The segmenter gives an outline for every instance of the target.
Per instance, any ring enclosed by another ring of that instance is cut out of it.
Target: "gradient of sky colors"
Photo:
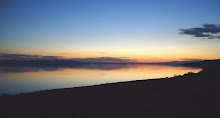
[[[0,25],[0,53],[9,54],[19,54],[51,56],[62,56],[66,58],[86,58],[109,57],[127,57],[130,59],[136,59],[140,62],[152,62],[175,61],[187,59],[220,59],[220,39],[206,39],[179,34],[179,29],[196,27],[200,27],[204,24],[220,24],[220,0],[8,0],[0,1],[1,6]]]

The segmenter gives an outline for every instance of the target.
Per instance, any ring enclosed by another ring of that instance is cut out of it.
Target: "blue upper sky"
[[[178,30],[184,28],[199,27],[203,24],[220,24],[220,0],[11,0],[10,1],[5,0],[5,2],[0,2],[2,4],[0,24],[0,53],[38,54],[47,55],[52,55],[68,57],[79,57],[81,58],[105,56],[112,57],[124,57],[135,58],[147,61],[147,59],[168,59],[195,58],[203,59],[205,54],[215,53],[208,56],[210,58],[220,58],[217,54],[220,52],[220,42],[217,40],[208,41],[193,37],[180,35]],[[203,53],[197,53],[200,49]],[[101,54],[97,52],[104,52]],[[163,54],[168,56],[163,56]]]

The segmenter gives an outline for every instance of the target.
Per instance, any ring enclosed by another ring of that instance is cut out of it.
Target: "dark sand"
[[[187,66],[194,66],[204,68],[200,73],[191,73],[170,78],[165,78],[153,80],[143,80],[127,82],[123,82],[108,84],[84,87],[49,90],[23,94],[13,95],[5,95],[0,97],[0,118],[31,118],[35,117],[42,118],[40,117],[53,118],[55,117],[62,118],[70,117],[75,118],[141,118],[213,118],[220,118],[220,60],[216,60],[212,61],[206,61],[190,64],[184,64]]]

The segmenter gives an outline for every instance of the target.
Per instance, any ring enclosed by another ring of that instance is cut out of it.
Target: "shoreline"
[[[220,75],[219,70],[220,64],[220,60],[217,60],[206,63],[206,61],[195,63],[193,64],[204,68],[198,73],[189,73],[182,76],[177,76],[169,78],[162,78],[146,80],[140,80],[124,82],[112,83],[97,85],[72,88],[68,88],[48,90],[39,91],[30,93],[26,93],[14,95],[2,96],[0,98],[1,110],[3,116],[14,117],[15,113],[17,117],[55,117],[63,117],[86,118],[90,117],[103,118],[122,118],[120,117],[133,118],[138,116],[143,117],[163,118],[161,117],[178,118],[185,118],[189,117],[198,118],[219,118],[220,114],[219,105],[220,107]]]
[[[189,67],[182,65],[176,65],[175,68],[172,66],[167,66],[175,69],[167,71],[163,72],[165,71],[161,70],[157,72],[162,74],[161,75],[153,74],[151,72],[151,74],[147,71],[143,71],[143,75],[144,73],[146,76],[142,76],[140,77],[136,72],[136,76],[138,77],[133,76],[131,77],[127,76],[127,73],[125,70],[124,75],[125,76],[127,77],[123,77],[121,77],[125,79],[121,79],[119,78],[118,80],[108,81],[97,82],[93,81],[93,83],[86,83],[85,81],[84,85],[82,84],[79,86],[74,86],[78,84],[75,84],[72,86],[65,86],[65,85],[57,87],[48,87],[47,89],[47,86],[41,88],[37,88],[32,90],[28,90],[20,91],[15,89],[15,92],[11,91],[10,90],[7,94],[7,89],[5,89],[5,93],[1,92],[0,96],[2,95],[6,96],[7,95],[12,95],[23,94],[35,92],[47,90],[61,89],[70,88],[75,88],[82,87],[93,86],[109,84],[117,83],[121,83],[133,81],[143,80],[160,79],[164,79],[171,78],[173,77],[187,74],[191,72],[196,73],[200,72],[203,69],[199,67]],[[107,77],[111,77],[118,78],[117,73],[115,76],[115,73],[112,73]],[[185,70],[182,72],[174,71],[177,70],[181,70],[179,71],[183,70],[178,68],[183,68],[183,69],[187,68],[191,68],[189,70]],[[155,65],[159,67],[157,68],[160,69],[160,66],[161,66],[163,70],[163,68],[164,67],[160,65]],[[66,78],[58,78],[61,80],[61,84],[62,82],[62,80]],[[10,71],[10,67],[9,69],[5,69],[5,70]],[[14,68],[16,69],[11,69],[13,70],[18,69],[19,71],[19,68]],[[39,79],[44,77],[42,76],[37,78],[40,78]],[[91,79],[93,79],[94,78],[87,76]],[[35,74],[36,76],[36,77],[40,74]],[[198,70],[194,71],[194,69],[195,68]],[[156,69],[150,69],[153,70],[158,70]],[[108,80],[108,79],[106,76],[105,78]],[[49,72],[51,71],[47,71],[45,72]],[[150,76],[149,78],[148,76],[149,74]],[[52,81],[51,81],[52,83],[54,82]],[[147,65],[149,65],[148,63]],[[129,66],[128,68],[130,68]],[[52,70],[51,72],[53,72]],[[14,86],[13,88],[15,88]],[[40,70],[41,72],[41,69]],[[175,72],[172,72],[173,71]],[[135,78],[137,79],[134,79]]]
[[[139,80],[123,81],[118,82],[106,83],[94,85],[83,86],[73,87],[63,88],[47,89],[36,91],[22,93],[14,94],[8,94],[6,93],[0,94],[0,98],[2,96],[14,96],[22,94],[28,94],[40,92],[47,91],[53,91],[67,89],[71,89],[82,88],[86,88],[84,87],[88,88],[92,87],[105,86],[119,84],[123,84],[137,82],[144,82],[154,80],[170,79],[174,79],[178,77],[183,77],[183,79],[185,75],[186,76],[190,74],[197,74],[201,72],[202,71],[203,71],[203,69],[200,71],[196,73],[192,72],[185,73],[182,75],[175,75],[171,77],[157,78],[145,79]],[[197,68],[199,67],[194,67]]]
[[[75,87],[62,88],[48,89],[36,91],[24,93],[12,94],[6,94],[8,93],[4,94],[4,93],[0,95],[0,97],[9,96],[14,96],[25,95],[37,93],[45,92],[60,91],[69,89],[73,89],[88,88],[99,87],[113,85],[118,85],[118,86],[123,84],[125,85],[131,83],[129,84],[133,83],[144,82],[158,80],[165,80],[169,79],[173,80],[184,79],[188,79],[188,80],[192,78],[202,78],[197,76],[201,76],[199,74],[205,70],[206,72],[207,66],[213,66],[212,62],[211,64],[207,64],[207,62],[217,61],[215,63],[218,61],[218,65],[220,61],[220,59],[218,60],[206,60],[201,62],[203,63],[199,62],[191,63],[187,63],[181,64],[182,66],[189,67],[201,68],[202,70],[197,73],[189,72],[182,75],[175,75],[172,77],[157,78],[147,79],[139,80],[125,81],[109,83],[106,83],[94,85],[83,86]],[[216,67],[215,65],[214,69],[219,68],[217,65]],[[206,64],[203,64],[204,63]]]

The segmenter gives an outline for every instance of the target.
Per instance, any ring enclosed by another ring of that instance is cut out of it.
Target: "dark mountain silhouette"
[[[166,65],[177,66],[184,63],[197,62],[199,61],[177,61],[167,62],[151,63],[147,63],[131,62],[87,62],[77,61],[65,59],[58,59],[56,60],[0,60],[0,66],[24,66],[41,67],[75,67],[80,65],[93,64],[149,64]]]
[[[4,95],[0,97],[0,106],[1,116],[8,117],[28,117],[26,118],[35,117],[56,117],[93,118],[141,118],[182,118],[220,118],[220,112],[220,75],[219,71],[220,67],[220,60],[215,60],[211,61],[204,61],[196,63],[188,63],[183,65],[187,66],[202,67],[202,71],[198,73],[194,73],[190,72],[182,76],[177,76],[170,78],[165,78],[153,80],[142,80],[99,85],[93,86],[82,87],[61,89],[49,90],[23,94],[13,95]]]
[[[111,70],[123,68],[128,68],[130,64],[131,65],[135,64],[136,65],[141,64],[160,65],[166,65],[170,66],[179,67],[186,66],[181,64],[184,64],[182,63],[196,62],[198,61],[177,61],[169,62],[151,63],[142,63],[126,62],[121,63],[107,62],[83,62],[70,60],[60,59],[58,60],[1,60],[0,63],[0,73],[9,73],[13,72],[17,73],[24,72],[31,72],[43,70],[46,71],[55,71],[60,69],[67,68],[88,69],[92,69],[107,70]]]

